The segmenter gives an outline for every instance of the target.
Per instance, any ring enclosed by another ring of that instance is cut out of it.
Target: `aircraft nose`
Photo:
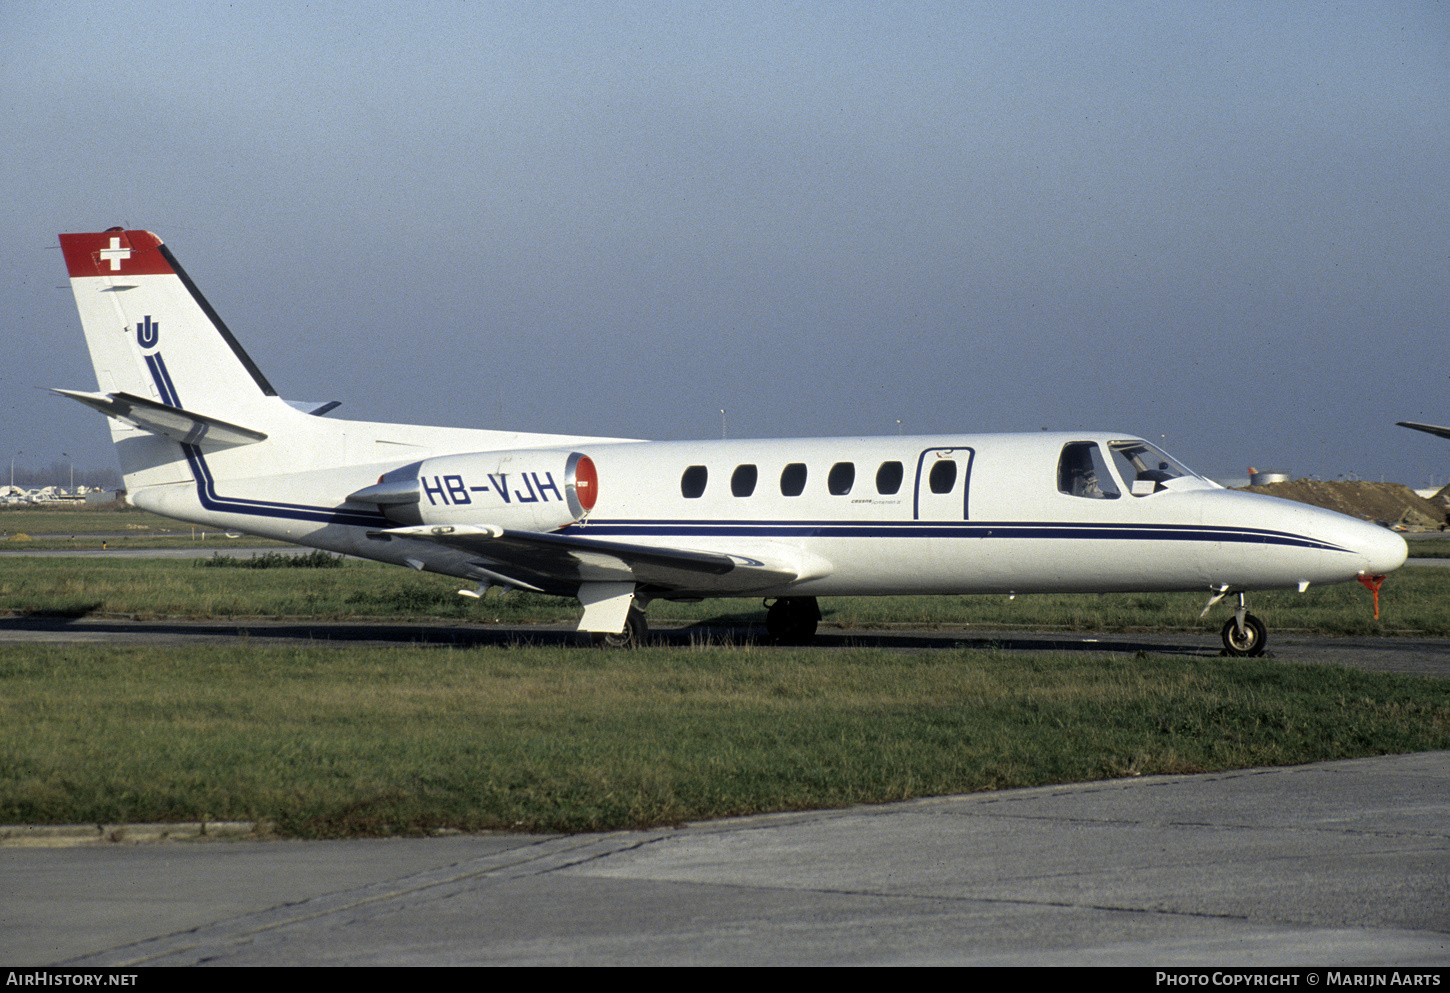
[[[1394,531],[1368,522],[1360,522],[1350,545],[1363,559],[1363,572],[1368,575],[1384,575],[1397,569],[1404,564],[1408,556],[1408,546],[1403,537]]]

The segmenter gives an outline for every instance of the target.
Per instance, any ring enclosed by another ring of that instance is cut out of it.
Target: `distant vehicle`
[[[285,402],[156,235],[117,229],[59,236],[100,391],[55,390],[108,415],[130,503],[157,514],[468,579],[480,596],[491,585],[577,597],[585,609],[578,628],[611,645],[637,642],[646,632],[644,607],[655,598],[758,597],[770,599],[766,629],[779,641],[806,643],[818,627],[818,596],[1199,590],[1211,595],[1206,608],[1235,593],[1239,604],[1221,632],[1229,654],[1258,655],[1266,644],[1265,626],[1247,611],[1245,592],[1333,583],[1390,573],[1407,558],[1404,539],[1378,526],[1304,504],[1223,489],[1137,437],[1102,431],[901,437],[667,442],[345,421],[319,416],[336,405]],[[399,362],[435,364],[446,357],[414,354],[392,338],[338,346],[393,350]],[[600,384],[589,384],[591,404],[611,400]]]

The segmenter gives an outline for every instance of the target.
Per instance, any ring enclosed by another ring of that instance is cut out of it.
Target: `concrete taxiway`
[[[574,836],[495,835],[347,842],[184,842],[0,849],[0,960],[16,965],[775,964],[1450,965],[1450,752],[1191,776],[1156,777],[932,799],[895,805],[693,824],[681,829]]]

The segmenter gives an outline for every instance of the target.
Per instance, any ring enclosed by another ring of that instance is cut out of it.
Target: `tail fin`
[[[156,375],[153,360],[165,353],[163,367],[172,371],[174,379],[198,384],[211,397],[228,397],[228,402],[278,395],[158,237],[150,232],[113,229],[99,234],[67,234],[59,236],[101,391],[131,393],[180,407],[190,398],[169,396]]]
[[[383,472],[440,452],[479,452],[572,445],[582,437],[343,420],[321,417],[338,404],[282,400],[156,234],[114,228],[103,232],[59,235],[100,391],[55,390],[108,416],[125,482],[133,495],[157,486],[152,509],[169,500],[160,512],[189,519],[177,506],[190,491],[190,513],[227,511],[277,519],[332,520],[330,509]],[[275,503],[295,489],[310,503]]]
[[[182,445],[237,445],[265,438],[282,405],[275,390],[155,234],[114,228],[100,233],[59,235],[99,388],[98,395],[58,390],[111,416],[112,431],[128,486],[133,489],[191,478]]]

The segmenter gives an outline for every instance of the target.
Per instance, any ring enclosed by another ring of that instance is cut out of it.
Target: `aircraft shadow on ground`
[[[84,613],[0,618],[0,631],[14,635],[82,633],[89,637],[114,636],[118,643],[135,639],[152,645],[245,640],[262,646],[270,642],[304,642],[317,645],[365,643],[445,647],[592,646],[588,636],[564,627],[449,624],[268,622],[218,620],[205,622],[84,620]],[[862,648],[900,650],[990,649],[1028,652],[1137,654],[1217,656],[1217,648],[1189,642],[1149,641],[1128,633],[1085,636],[1046,634],[1039,632],[992,632],[823,629],[818,631],[812,647],[822,649]],[[762,624],[705,621],[682,626],[652,629],[646,644],[664,646],[774,647]]]

